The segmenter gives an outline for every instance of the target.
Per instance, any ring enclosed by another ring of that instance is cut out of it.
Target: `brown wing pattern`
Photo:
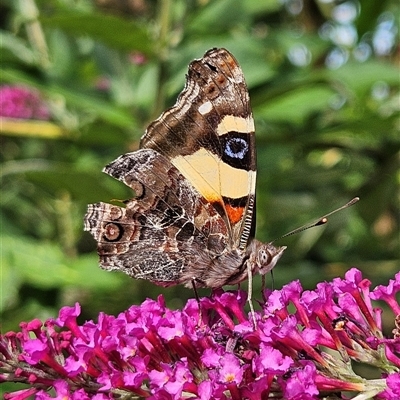
[[[213,204],[228,226],[231,247],[245,249],[250,235],[253,219],[256,166],[254,123],[250,107],[248,91],[242,71],[233,56],[226,49],[212,49],[206,53],[202,59],[193,61],[189,66],[186,86],[173,107],[165,111],[157,120],[150,124],[142,138],[141,148],[152,148],[169,159],[207,201]]]
[[[187,267],[189,263],[198,263],[198,259],[202,259],[204,265],[212,263],[212,259],[224,251],[228,242],[228,232],[225,222],[212,206],[194,190],[190,184],[168,160],[158,153],[150,149],[144,149],[123,155],[106,167],[104,172],[123,182],[135,191],[136,198],[126,201],[126,208],[104,203],[90,204],[85,219],[85,230],[89,230],[98,242],[98,251],[102,268],[109,270],[120,270],[136,278],[148,279],[165,286],[182,282],[188,282],[194,277],[189,274]]]

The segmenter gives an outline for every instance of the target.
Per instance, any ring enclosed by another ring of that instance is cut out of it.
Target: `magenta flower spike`
[[[201,298],[202,322],[199,326],[199,309],[195,300],[189,300],[183,310],[169,310],[162,296],[131,307],[117,316],[100,313],[97,322],[88,321],[80,325],[77,321],[80,311],[79,305],[61,308],[58,318],[47,320],[44,324],[37,320],[21,324],[21,331],[4,333],[0,338],[0,381],[5,382],[25,382],[28,388],[4,395],[6,399],[90,399],[99,400],[124,398],[135,399],[235,399],[262,400],[276,398],[291,400],[326,399],[385,399],[400,400],[400,306],[396,296],[400,290],[400,273],[386,285],[370,290],[371,282],[363,278],[360,271],[352,269],[343,278],[319,284],[314,291],[303,291],[298,281],[291,282],[280,290],[265,292],[265,301],[256,313],[257,327],[253,327],[251,315],[245,311],[246,293],[242,291],[216,291],[208,298]],[[385,337],[382,330],[382,311],[378,302],[386,303],[388,312],[393,312],[393,336]],[[368,379],[358,374],[353,368],[357,364],[370,365],[378,379]]]

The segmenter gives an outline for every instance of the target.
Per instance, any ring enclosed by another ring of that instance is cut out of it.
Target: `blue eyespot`
[[[245,156],[248,150],[248,144],[245,139],[236,137],[237,138],[232,138],[227,141],[225,147],[225,154],[230,157],[232,158],[243,159]]]

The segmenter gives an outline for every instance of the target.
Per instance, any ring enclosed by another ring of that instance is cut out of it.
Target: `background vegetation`
[[[24,119],[9,113],[7,94],[1,93],[1,252],[1,314],[2,332],[17,328],[20,321],[57,316],[59,307],[80,301],[85,319],[96,318],[98,312],[116,313],[149,297],[164,293],[171,307],[179,307],[194,293],[181,287],[162,289],[150,283],[131,279],[124,275],[99,270],[94,240],[82,228],[87,203],[128,198],[132,195],[124,186],[101,173],[102,167],[121,154],[136,149],[146,125],[172,104],[183,87],[188,63],[212,47],[227,47],[240,62],[248,83],[256,122],[258,161],[258,239],[268,241],[318,217],[358,195],[362,199],[357,205],[330,218],[329,224],[279,241],[289,247],[274,273],[275,288],[297,277],[307,289],[319,281],[341,275],[352,266],[356,266],[375,283],[387,282],[399,269],[398,225],[399,78],[398,7],[395,1],[271,0],[126,1],[116,0],[10,0],[1,2],[1,89],[23,85],[40,93],[46,111]],[[256,278],[254,296],[258,297],[260,280]]]

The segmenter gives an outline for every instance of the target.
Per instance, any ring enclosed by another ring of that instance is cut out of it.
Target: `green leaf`
[[[72,168],[65,165],[58,165],[50,162],[48,170],[28,171],[25,174],[26,178],[30,181],[41,187],[48,192],[55,194],[62,188],[70,193],[74,199],[79,199],[83,202],[90,202],[105,201],[109,202],[112,199],[124,200],[133,196],[134,192],[124,184],[102,173],[100,168],[93,171],[85,171]]]
[[[58,245],[51,243],[38,242],[21,236],[2,235],[2,275],[6,277],[6,281],[3,280],[2,297],[4,301],[3,305],[7,305],[23,282],[29,283],[29,285],[43,289],[58,288],[69,286],[73,286],[88,289],[109,289],[115,287],[119,284],[120,278],[118,274],[108,274],[102,273],[98,266],[98,258],[97,254],[83,255],[77,258],[69,258],[64,254]],[[10,289],[3,284],[7,282],[10,282]]]
[[[204,7],[199,9],[198,13],[193,15],[192,19],[188,25],[188,28],[196,32],[200,32],[208,34],[223,33],[244,21],[248,19],[247,14],[243,10],[242,3],[234,0],[220,0],[218,1],[211,1]]]
[[[261,104],[254,109],[255,114],[259,117],[270,120],[300,123],[307,119],[311,113],[321,111],[327,108],[334,93],[328,86],[318,86],[300,87],[273,99],[272,101]]]
[[[276,12],[284,6],[283,1],[275,0],[266,0],[262,1],[246,0],[242,0],[242,5],[246,12],[252,15],[257,15],[270,14]]]
[[[20,38],[15,36],[15,35],[5,31],[0,31],[0,47],[2,51],[7,50],[11,53],[18,59],[24,63],[31,65],[35,64],[36,58],[35,53],[30,49],[26,41]],[[4,62],[4,52],[2,55],[2,62]]]
[[[79,199],[84,202],[110,201],[110,199],[118,199],[122,200],[133,197],[134,192],[124,184],[101,172],[102,167],[95,165],[90,167],[90,169],[71,165],[67,163],[60,163],[41,160],[16,160],[3,164],[0,177],[6,182],[14,181],[16,176],[20,176],[39,187],[43,189],[46,193],[51,193],[55,198],[60,190],[69,192],[74,199]]]
[[[64,10],[57,12],[51,16],[45,16],[41,15],[39,20],[45,26],[60,29],[74,36],[90,36],[92,39],[100,41],[116,49],[127,51],[140,51],[148,56],[152,55],[154,45],[146,27],[136,21],[130,21],[110,14],[92,13],[85,13],[75,10],[64,9]]]
[[[372,85],[378,81],[383,81],[390,85],[399,87],[399,72],[398,67],[392,64],[377,60],[371,60],[364,63],[349,62],[335,71],[326,70],[326,76],[333,80],[338,82],[342,85],[344,84],[361,95],[364,95],[370,92]]]

